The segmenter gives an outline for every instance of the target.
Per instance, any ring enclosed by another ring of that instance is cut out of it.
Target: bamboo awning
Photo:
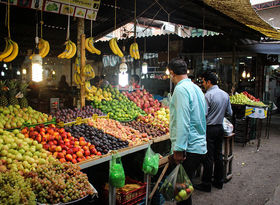
[[[280,31],[275,29],[261,18],[255,11],[252,7],[250,1],[251,0],[203,0],[205,4],[206,4],[221,12],[226,15],[239,22],[257,31],[258,31],[268,37],[278,40],[280,40]]]

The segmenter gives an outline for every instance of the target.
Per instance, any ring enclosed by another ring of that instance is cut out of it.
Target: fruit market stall
[[[230,100],[232,105],[233,113],[233,121],[235,136],[235,141],[240,142],[244,145],[251,139],[257,138],[258,141],[257,146],[257,150],[259,150],[261,139],[262,124],[261,120],[267,117],[267,105],[266,105],[258,99],[251,95],[245,91],[245,92],[231,96],[230,95]]]

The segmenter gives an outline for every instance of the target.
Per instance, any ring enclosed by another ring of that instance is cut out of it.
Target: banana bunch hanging
[[[43,58],[47,56],[50,50],[50,45],[48,41],[41,38],[40,38],[38,47],[39,49],[39,55]],[[29,57],[31,61],[32,57],[35,55],[34,53]]]
[[[58,55],[58,58],[62,58],[71,59],[76,53],[76,44],[70,40],[67,40],[64,45],[66,45],[65,49],[62,53]]]
[[[91,85],[90,82],[91,81],[86,81],[85,84],[85,89],[87,93],[94,93],[98,90],[97,89],[96,87]]]
[[[140,59],[139,49],[138,48],[138,44],[135,42],[131,44],[130,47],[129,51],[132,58],[134,58],[136,60]]]
[[[75,70],[79,75],[81,71],[80,64],[80,59],[77,57],[76,56],[74,67]]]
[[[90,64],[87,64],[87,65],[83,67],[82,72],[83,75],[89,78],[94,78],[95,76],[95,72],[93,68]]]
[[[74,82],[78,85],[82,85],[83,84],[82,81],[81,77],[79,73],[75,72],[74,75]]]
[[[117,38],[112,38],[109,42],[109,44],[110,48],[115,55],[117,55],[122,58],[124,56],[122,52],[117,43]]]
[[[101,53],[101,51],[96,48],[95,48],[94,44],[94,40],[93,37],[88,37],[90,38],[86,38],[85,42],[85,46],[86,48],[90,53],[100,55]]]
[[[19,48],[17,43],[8,38],[6,38],[5,41],[6,41],[6,45],[4,50],[0,55],[0,61],[9,62],[13,61],[17,56],[18,54]]]

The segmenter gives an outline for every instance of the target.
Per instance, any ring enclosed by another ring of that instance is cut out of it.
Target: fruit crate
[[[116,195],[116,199],[117,205],[133,205],[138,203],[142,201],[144,198],[146,194],[146,183],[143,183],[133,179],[126,177],[126,183],[124,184],[136,184],[140,185],[140,187],[133,190],[127,192],[121,191],[117,192]],[[105,195],[109,196],[108,195],[108,190],[105,189]],[[106,198],[108,198],[107,196]]]

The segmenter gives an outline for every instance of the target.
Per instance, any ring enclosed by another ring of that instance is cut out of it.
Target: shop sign
[[[267,108],[262,108],[254,107],[246,106],[245,115],[247,117],[254,118],[263,119],[267,117]]]
[[[35,4],[39,2],[39,9],[40,11],[43,7],[43,11],[49,12],[66,15],[70,14],[71,16],[89,19],[96,20],[97,13],[99,9],[101,0],[47,0],[10,0],[10,4],[16,6],[27,8],[36,9]],[[0,0],[0,3],[7,3],[7,0]]]

